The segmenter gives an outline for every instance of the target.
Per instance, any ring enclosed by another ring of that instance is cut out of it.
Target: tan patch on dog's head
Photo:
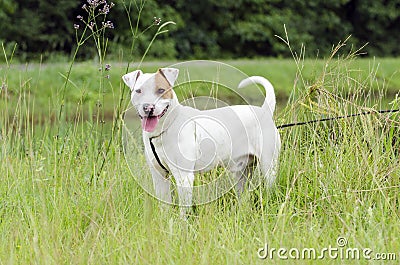
[[[165,90],[165,92],[160,96],[164,99],[172,99],[173,97],[172,86],[171,86],[166,78],[163,73],[160,70],[156,73],[155,78],[155,92],[158,93],[158,91],[160,88]]]

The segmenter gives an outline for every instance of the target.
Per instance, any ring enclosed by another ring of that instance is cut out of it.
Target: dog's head
[[[150,132],[154,131],[159,121],[167,111],[175,95],[172,89],[179,73],[179,70],[174,68],[160,68],[156,73],[144,74],[140,69],[124,75],[122,78],[126,85],[130,87],[131,93],[131,101],[142,120],[142,127],[144,131]]]

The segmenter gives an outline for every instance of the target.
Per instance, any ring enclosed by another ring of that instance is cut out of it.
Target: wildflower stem
[[[172,21],[168,21],[168,22],[163,23],[158,29],[156,33],[154,35],[152,39],[146,49],[142,57],[138,66],[139,68],[143,62],[143,61],[151,47],[156,38],[160,35],[169,31],[170,30],[161,30],[165,27],[170,24],[171,24],[175,25],[176,23]]]

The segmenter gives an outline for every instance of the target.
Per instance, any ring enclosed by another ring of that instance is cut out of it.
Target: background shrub
[[[150,50],[148,57],[168,59],[174,58],[181,59],[195,58],[200,59],[269,56],[289,57],[290,53],[284,44],[274,35],[285,36],[284,24],[288,30],[292,46],[296,51],[303,44],[307,47],[308,55],[313,57],[317,54],[323,56],[330,54],[332,46],[352,34],[351,44],[357,47],[370,43],[364,50],[368,56],[399,56],[400,25],[400,2],[396,0],[378,1],[370,0],[360,1],[354,0],[332,1],[312,0],[308,1],[298,0],[262,0],[205,0],[201,1],[185,0],[169,0],[163,1],[147,0],[141,13],[140,28],[143,30],[153,23],[155,16],[163,21],[171,20],[177,23],[170,33],[161,37],[157,45]],[[18,43],[18,55],[22,60],[27,59],[49,58],[54,52],[69,55],[74,48],[75,44],[73,23],[79,20],[75,17],[82,12],[81,7],[86,1],[72,0],[68,1],[46,0],[1,0],[0,5],[0,17],[2,24],[0,39],[7,46]],[[130,0],[117,0],[110,16],[115,26],[115,30],[109,32],[111,51],[116,56],[122,51],[131,52],[131,45],[132,34],[127,13],[134,18],[139,13],[140,1]],[[145,34],[138,38],[133,53],[139,55],[143,53],[149,42],[151,34]],[[95,51],[84,48],[78,56],[82,59],[89,59],[95,55]]]

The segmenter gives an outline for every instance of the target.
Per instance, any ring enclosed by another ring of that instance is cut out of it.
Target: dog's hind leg
[[[238,171],[231,174],[235,174],[236,181],[235,188],[236,193],[239,198],[244,190],[244,188],[246,181],[246,176],[244,172],[242,171]]]
[[[254,156],[250,156],[247,160],[247,165],[242,169],[236,172],[234,172],[236,179],[237,183],[236,181],[235,189],[238,197],[240,197],[240,196],[244,190],[246,183],[252,176],[254,172],[257,162],[256,164],[256,159]]]
[[[273,151],[274,152],[269,154],[265,153],[261,154],[260,158],[259,159],[259,164],[261,171],[260,173],[262,174],[267,185],[270,186],[272,185],[276,178],[278,168],[279,148],[281,146],[277,146],[279,147]]]
[[[257,155],[258,157],[259,165],[264,183],[271,187],[276,178],[278,167],[278,162],[281,145],[281,142],[279,133],[276,129],[275,132],[263,133],[264,138],[263,139],[263,147]]]

